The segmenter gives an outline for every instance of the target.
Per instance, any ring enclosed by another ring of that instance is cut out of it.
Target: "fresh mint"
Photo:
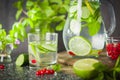
[[[68,11],[70,0],[25,0],[27,1],[21,0],[19,0],[15,2],[14,5],[17,9],[16,18],[17,21],[18,19],[19,24],[22,24],[22,26],[27,27],[29,26],[30,28],[30,32],[34,32],[36,29],[40,29],[41,34],[42,33],[51,32],[64,30],[63,29],[66,17],[66,15]]]
[[[113,68],[109,68],[109,67],[101,63],[96,63],[94,66],[97,72],[98,72],[98,76],[97,76],[92,80],[117,80],[118,75],[119,77],[120,71],[120,55],[117,59]]]
[[[82,2],[82,8],[81,6],[82,14],[80,21],[81,20],[80,22],[82,23],[82,27],[80,28],[88,27],[88,32],[90,36],[92,36],[98,33],[100,29],[102,21],[102,19],[100,14],[100,10],[99,6],[100,8],[100,3],[96,1],[95,3],[94,1],[92,2],[93,1],[89,2],[90,1],[86,0]],[[71,19],[77,19],[78,15],[77,16],[78,12],[77,7],[78,7],[78,3],[75,1],[74,0],[70,7],[69,16]]]
[[[98,33],[100,29],[101,25],[102,20],[101,22],[102,19],[99,18],[101,18],[100,13],[99,3],[97,2],[91,3],[93,2],[89,3],[91,2],[85,2],[86,5],[85,6],[87,7],[91,14],[86,18],[82,18],[82,21],[86,23],[83,25],[86,25],[85,28],[87,25],[88,29],[89,35],[92,36]],[[96,4],[95,5],[95,3],[96,3]],[[96,5],[97,5],[97,6],[96,7]]]

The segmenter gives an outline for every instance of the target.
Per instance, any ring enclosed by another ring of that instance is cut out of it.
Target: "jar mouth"
[[[108,37],[107,40],[107,42],[120,42],[120,37]]]

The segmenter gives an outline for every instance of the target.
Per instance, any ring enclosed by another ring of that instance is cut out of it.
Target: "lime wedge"
[[[20,54],[17,58],[15,62],[16,66],[24,66],[29,64],[28,55],[29,54],[25,54],[24,53]]]
[[[80,36],[75,36],[71,38],[69,42],[69,48],[75,55],[80,56],[84,56],[90,53],[91,49],[91,46],[89,42],[84,38]]]
[[[81,59],[77,61],[73,64],[73,69],[75,73],[75,74],[84,79],[89,79],[98,74],[97,73],[95,70],[94,65],[93,67],[94,64],[100,62],[96,59],[88,58],[84,58],[86,59]]]

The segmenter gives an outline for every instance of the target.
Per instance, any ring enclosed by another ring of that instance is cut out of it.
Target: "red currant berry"
[[[40,71],[36,71],[36,76],[37,76],[41,75]]]
[[[45,74],[46,73],[42,70],[38,70],[37,72],[36,70],[36,76],[40,76]]]
[[[3,64],[0,64],[0,68],[2,71],[5,67]]]
[[[55,72],[52,68],[50,71],[50,74],[54,74]]]
[[[68,54],[72,56],[76,56],[75,55],[72,51],[68,51]]]
[[[35,59],[32,59],[31,61],[34,65],[37,61]]]
[[[50,74],[50,70],[47,69],[45,73],[46,74]]]
[[[45,68],[44,68],[41,70],[45,73],[47,69]]]

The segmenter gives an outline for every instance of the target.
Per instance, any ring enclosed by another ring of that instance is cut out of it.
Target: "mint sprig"
[[[98,76],[97,76],[92,80],[117,80],[118,75],[119,77],[120,71],[120,55],[117,59],[113,68],[109,68],[109,67],[105,65],[100,62],[101,63],[96,63],[94,66],[97,72],[98,72]]]

